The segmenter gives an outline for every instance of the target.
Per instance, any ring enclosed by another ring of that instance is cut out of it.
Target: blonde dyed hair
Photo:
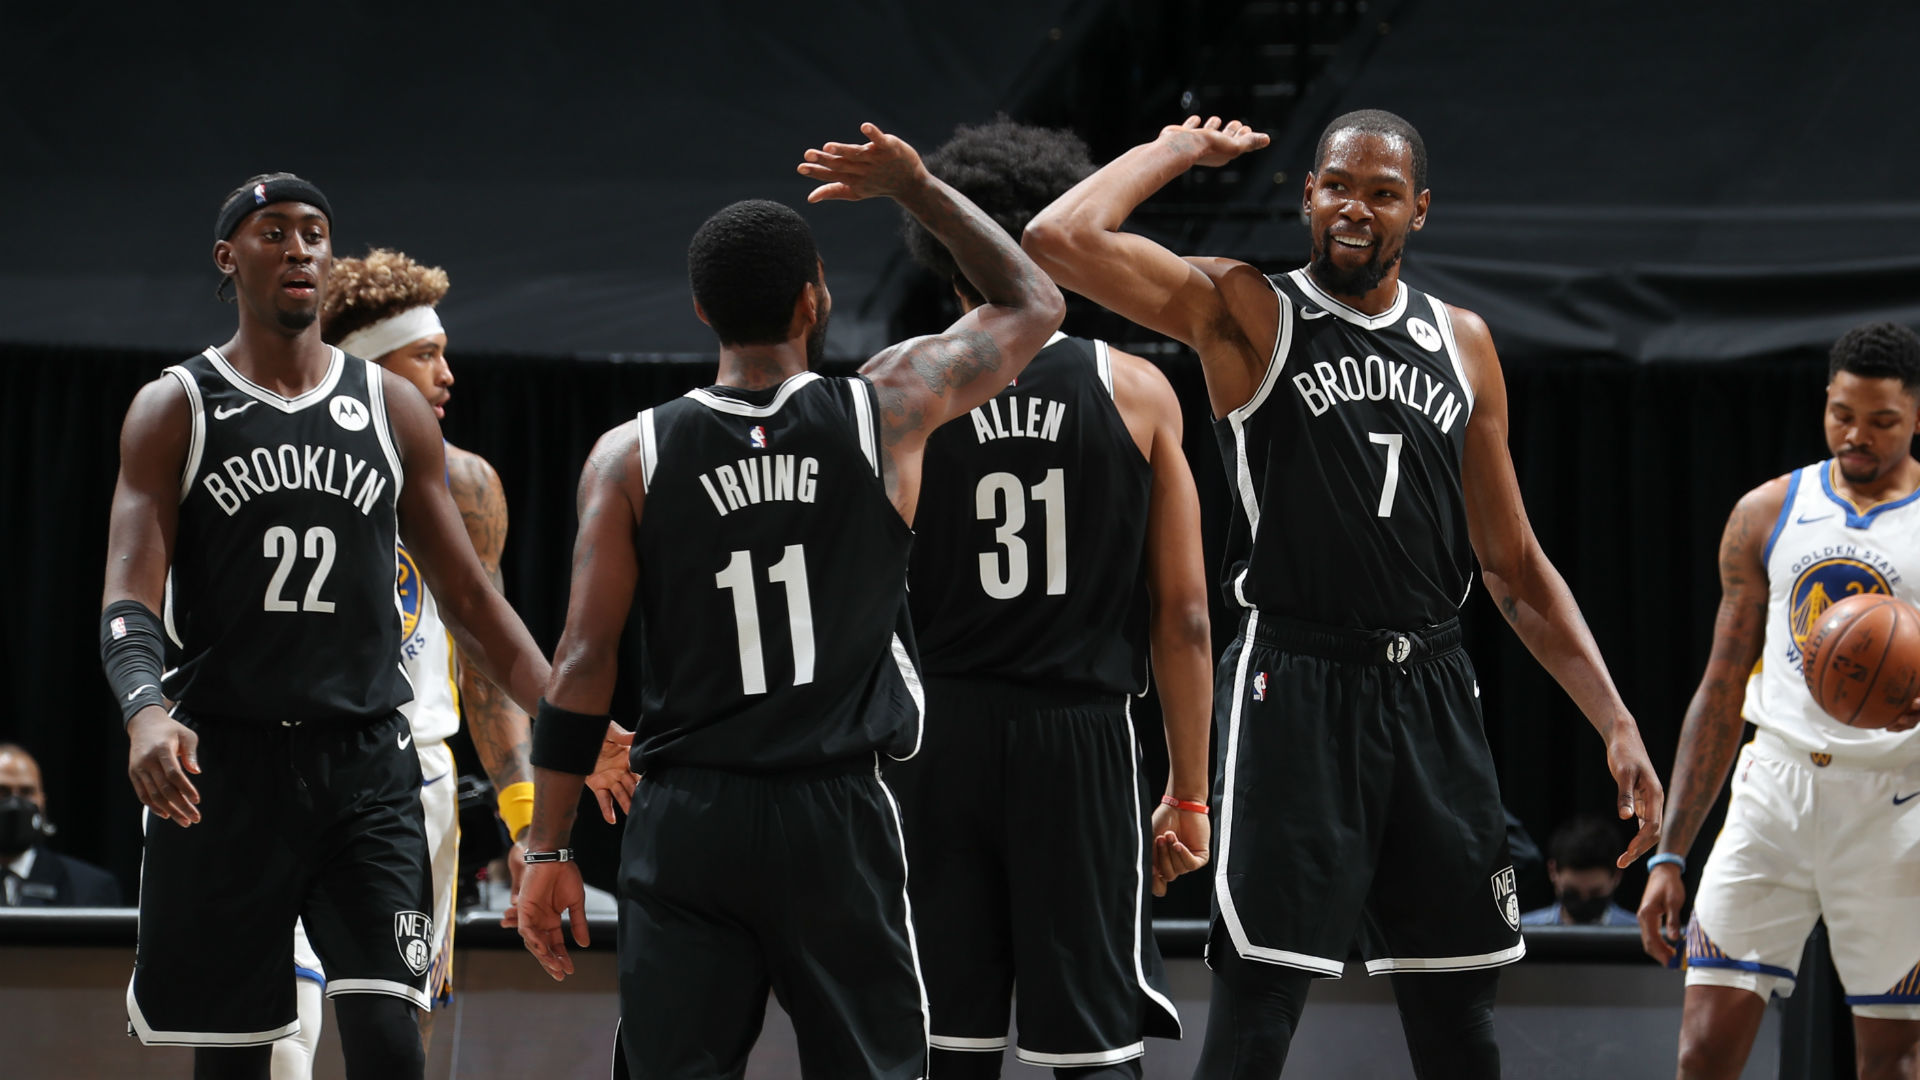
[[[422,265],[398,250],[374,248],[365,256],[336,259],[329,272],[321,314],[323,340],[333,344],[361,329],[414,307],[437,305],[450,289],[449,277],[444,269]]]

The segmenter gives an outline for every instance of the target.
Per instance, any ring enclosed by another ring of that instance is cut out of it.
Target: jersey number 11
[[[726,567],[715,575],[716,587],[732,593],[744,693],[751,696],[768,692],[752,557],[747,550],[734,550]],[[794,664],[794,686],[811,683],[815,675],[815,642],[803,545],[788,545],[779,561],[766,569],[767,581],[786,585],[788,621]]]

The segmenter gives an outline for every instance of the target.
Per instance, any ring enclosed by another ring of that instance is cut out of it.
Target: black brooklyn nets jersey
[[[164,692],[191,713],[259,721],[372,720],[390,715],[413,694],[399,663],[402,613],[395,597],[396,503],[402,476],[376,365],[333,349],[327,375],[314,389],[289,399],[249,382],[212,347],[167,371],[179,380],[190,400],[191,430],[164,620],[170,646]]]
[[[646,494],[637,538],[643,641],[642,704],[633,755],[636,772],[676,763],[743,771],[775,771],[827,764],[882,750],[894,757],[910,757],[918,745],[922,699],[903,594],[911,533],[888,498],[880,473],[880,437],[872,387],[864,378],[828,379],[807,371],[763,392],[711,386],[641,413],[636,421]]]
[[[927,441],[908,593],[924,669],[929,675],[980,676],[1100,691],[1141,693],[1145,688],[1147,602],[1142,559],[1152,472],[1114,403],[1112,366],[1105,343],[1056,335],[1009,388],[970,413],[939,428]]]
[[[1276,353],[1254,398],[1215,423],[1234,499],[1224,586],[1236,603],[1273,614],[1331,626],[1365,629],[1416,629],[1452,619],[1467,593],[1473,566],[1461,482],[1461,461],[1473,398],[1446,306],[1402,283],[1394,305],[1378,316],[1363,315],[1318,288],[1304,269],[1269,278],[1280,300]]]

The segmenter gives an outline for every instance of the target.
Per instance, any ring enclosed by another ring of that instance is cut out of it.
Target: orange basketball
[[[1815,703],[1841,723],[1860,728],[1883,728],[1895,721],[1920,694],[1920,613],[1912,605],[1882,593],[1851,596],[1828,607],[1811,630],[1805,645],[1803,673]]]

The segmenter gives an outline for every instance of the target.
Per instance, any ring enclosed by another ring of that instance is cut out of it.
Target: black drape
[[[1663,777],[1669,774],[1681,717],[1707,655],[1718,588],[1714,553],[1727,513],[1741,492],[1824,453],[1819,424],[1824,370],[1814,359],[1766,365],[1579,363],[1508,371],[1513,455],[1535,529],[1581,604]],[[107,864],[131,889],[138,867],[138,808],[124,777],[126,744],[96,660],[99,595],[119,422],[135,391],[177,355],[0,345],[0,365],[13,376],[0,413],[6,428],[0,486],[7,517],[0,553],[14,580],[5,643],[15,689],[13,707],[0,713],[0,738],[21,741],[41,760],[62,848]],[[711,360],[631,362],[511,356],[455,356],[456,385],[445,428],[451,441],[485,455],[500,472],[513,514],[504,563],[509,597],[543,647],[552,648],[564,620],[578,471],[595,437],[640,410],[710,379]],[[1508,802],[1540,839],[1573,812],[1610,810],[1614,796],[1600,740],[1476,590],[1465,613],[1492,745]],[[1188,451],[1200,485],[1210,565],[1217,566],[1226,505],[1224,475],[1214,452],[1200,372],[1190,356],[1160,357],[1186,409]],[[1206,883],[1199,876],[1177,883],[1166,914],[1204,915]],[[1154,786],[1164,757],[1156,743],[1157,708],[1136,709]],[[1235,616],[1215,596],[1215,645],[1228,644]],[[625,679],[615,705],[630,718],[633,698]],[[586,845],[611,855],[608,837],[588,832]],[[1624,890],[1629,904],[1639,888],[1637,873]]]

